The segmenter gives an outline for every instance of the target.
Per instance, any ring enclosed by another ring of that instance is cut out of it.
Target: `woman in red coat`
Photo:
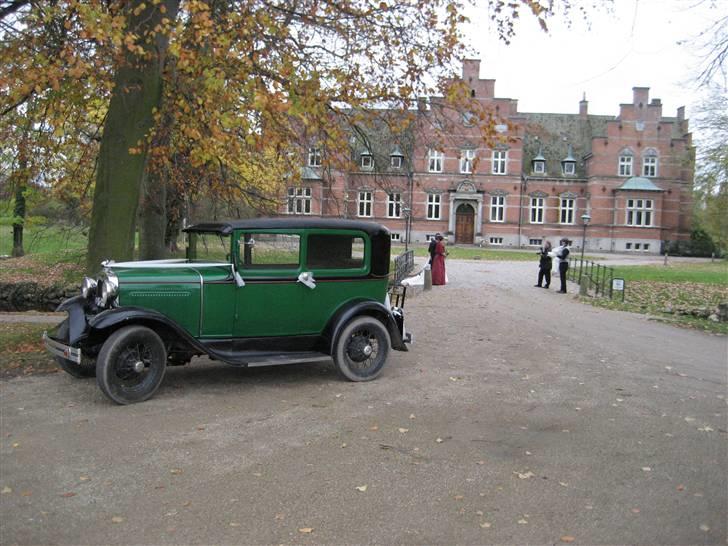
[[[432,285],[445,285],[446,283],[445,254],[446,255],[445,247],[443,241],[443,237],[437,234],[436,239],[435,252],[431,267],[432,271]]]

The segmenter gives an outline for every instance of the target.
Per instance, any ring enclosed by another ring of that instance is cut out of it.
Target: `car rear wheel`
[[[129,326],[116,331],[106,340],[99,354],[96,366],[97,383],[104,394],[113,401],[122,405],[141,402],[151,397],[159,387],[165,375],[167,357],[164,342],[153,330],[142,326]]]
[[[379,376],[387,359],[391,343],[389,333],[383,324],[374,317],[362,316],[352,320],[345,326],[336,340],[333,356],[338,371],[342,376],[351,381],[367,381],[372,380]]]
[[[71,361],[60,357],[54,357],[59,366],[67,373],[76,378],[88,378],[96,376],[96,362],[92,359],[82,356],[82,360],[80,364]]]

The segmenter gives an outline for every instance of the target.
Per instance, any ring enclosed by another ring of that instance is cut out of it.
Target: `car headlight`
[[[88,300],[91,295],[96,296],[96,291],[97,283],[95,280],[88,277],[84,277],[81,286],[81,295]]]
[[[118,289],[119,285],[118,278],[112,271],[106,271],[98,283],[99,287],[97,291],[99,296],[99,305],[102,307],[111,306],[118,293]]]

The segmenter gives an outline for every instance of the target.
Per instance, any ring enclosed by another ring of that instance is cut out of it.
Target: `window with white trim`
[[[390,234],[391,238],[391,241],[395,242],[399,242],[401,239],[401,234],[399,233],[391,232]]]
[[[545,161],[539,160],[535,160],[533,163],[533,170],[534,174],[544,174],[545,172]]]
[[[358,191],[358,217],[371,217],[372,215],[373,191]]]
[[[544,222],[544,197],[532,197],[530,201],[530,223],[540,224]]]
[[[648,243],[644,243],[643,246],[643,251],[648,251],[650,247],[650,244]]]
[[[361,169],[364,170],[372,170],[373,168],[373,159],[372,155],[368,154],[362,154],[361,157]]]
[[[529,241],[529,245],[532,246],[541,246],[543,241],[542,239],[536,238],[530,238]]]
[[[313,167],[320,167],[322,164],[322,153],[320,148],[310,147],[308,153],[308,166]]]
[[[428,171],[431,172],[439,173],[443,172],[444,153],[434,149],[430,149],[428,153]]]
[[[560,224],[574,224],[575,199],[571,198],[560,198]]]
[[[631,242],[627,242],[626,244],[625,242],[625,250],[631,250],[632,248],[632,244]]]
[[[619,156],[618,171],[618,175],[621,176],[628,177],[632,176],[633,168],[633,156],[630,154],[624,153]]]
[[[636,250],[640,250],[641,248],[641,244],[639,243],[634,243],[634,249]]]
[[[626,224],[629,226],[640,226],[647,227],[652,226],[653,206],[653,201],[650,199],[627,199],[626,218]]]
[[[563,164],[563,174],[566,176],[573,176],[575,173],[575,163],[571,161],[564,161]]]
[[[311,214],[312,192],[311,187],[288,187],[287,212],[289,214],[301,214],[306,215]]]
[[[392,193],[388,195],[387,210],[387,218],[401,218],[401,193]]]
[[[490,237],[489,240],[489,244],[494,245],[503,245],[503,237]]]
[[[394,155],[390,156],[390,167],[394,169],[401,169],[402,165],[402,156],[397,155]]]
[[[441,217],[441,194],[429,193],[427,201],[427,220],[439,220]]]
[[[643,176],[648,177],[656,177],[657,175],[658,159],[656,154],[652,153],[644,156],[643,159]]]
[[[494,150],[492,153],[492,174],[505,175],[507,171],[507,151],[503,150]]]
[[[460,164],[460,173],[469,174],[473,172],[473,168],[475,155],[475,150],[471,149],[464,149],[461,151]]]
[[[491,222],[504,222],[505,210],[505,196],[495,195],[491,196],[490,219]]]

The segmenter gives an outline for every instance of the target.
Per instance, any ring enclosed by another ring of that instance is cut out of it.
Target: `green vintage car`
[[[76,377],[95,376],[100,389],[115,403],[126,404],[148,400],[160,386],[167,366],[186,364],[193,356],[202,355],[236,366],[255,366],[314,361],[331,356],[339,373],[350,381],[369,381],[381,374],[391,348],[405,352],[412,337],[404,329],[403,301],[392,307],[388,292],[390,261],[390,232],[383,226],[370,222],[313,218],[265,218],[193,225],[184,230],[188,235],[187,258],[139,262],[105,262],[99,280],[84,279],[80,295],[64,301],[57,309],[69,315],[54,331],[43,335],[46,347],[65,371]]]

